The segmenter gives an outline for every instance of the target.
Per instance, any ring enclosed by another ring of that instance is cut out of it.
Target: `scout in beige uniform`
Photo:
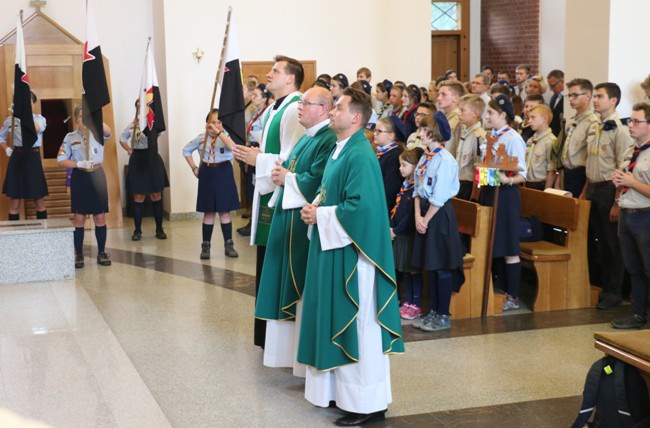
[[[588,144],[586,168],[587,182],[586,198],[591,201],[589,232],[591,237],[597,239],[597,247],[589,246],[589,257],[591,265],[600,269],[601,284],[603,291],[597,309],[607,309],[621,304],[621,285],[623,280],[624,268],[617,232],[619,208],[614,202],[621,190],[616,188],[612,181],[612,174],[617,169],[623,169],[627,164],[626,159],[631,153],[633,142],[630,137],[627,127],[622,124],[615,109],[621,98],[621,89],[614,83],[601,83],[595,87],[594,108],[601,118],[596,136]],[[597,263],[597,249],[599,249],[604,263]]]
[[[576,111],[576,115],[567,122],[566,129],[566,140],[560,156],[560,162],[564,172],[564,189],[572,193],[573,197],[578,197],[585,192],[586,175],[585,169],[587,154],[587,147],[594,139],[598,130],[598,118],[590,108],[593,86],[589,80],[583,79],[574,79],[568,83],[569,90],[568,97],[572,108]]]
[[[460,183],[460,189],[457,195],[459,199],[470,200],[472,196],[477,197],[477,192],[473,185],[475,176],[475,165],[480,159],[481,153],[479,148],[485,139],[486,133],[481,126],[481,119],[487,105],[480,96],[472,94],[462,96],[459,101],[459,121],[461,129],[459,133],[458,143],[456,145],[456,152],[451,154],[456,158],[458,165],[458,176]]]
[[[455,154],[457,143],[460,137],[459,117],[458,116],[459,112],[458,105],[459,100],[465,93],[464,86],[459,81],[445,80],[439,84],[438,90],[437,101],[438,108],[444,113],[450,126],[452,136],[446,143],[445,147],[450,153]]]
[[[621,195],[618,203],[620,207],[619,235],[621,248],[626,269],[630,275],[633,313],[629,317],[612,321],[613,327],[624,329],[641,328],[647,323],[648,303],[648,294],[650,290],[650,226],[650,149],[650,114],[650,104],[646,103],[634,104],[630,120],[628,121],[629,131],[636,144],[628,166],[625,170],[616,169],[613,174],[613,181],[615,185],[621,187]]]
[[[549,126],[552,119],[552,112],[550,108],[544,105],[539,105],[532,108],[529,112],[529,124],[534,133],[527,141],[526,157],[527,173],[526,187],[542,190],[548,187],[552,187],[555,176],[555,164],[551,159],[552,149],[556,139]]]

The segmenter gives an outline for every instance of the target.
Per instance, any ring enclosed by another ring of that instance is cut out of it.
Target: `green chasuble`
[[[273,192],[265,195],[261,195],[258,209],[257,226],[254,245],[261,246],[266,246],[273,214],[273,208],[268,207],[268,203],[271,199]],[[283,114],[287,107],[292,103],[300,101],[300,96],[297,95],[292,98],[281,108],[279,112],[275,114],[269,125],[269,130],[266,137],[266,143],[264,149],[264,153],[279,154],[281,149],[280,134],[280,126]],[[269,108],[264,123],[268,122],[271,110]]]
[[[296,312],[296,305],[302,294],[304,284],[308,250],[307,226],[301,219],[300,208],[284,210],[282,206],[284,187],[282,187],[277,201],[272,219],[255,311],[255,316],[261,319],[284,320],[294,320]],[[326,124],[313,136],[304,135],[296,144],[289,158],[283,163],[283,167],[294,173],[299,190],[307,202],[311,203],[315,197],[322,178],[323,171],[337,140],[336,136]]]
[[[357,273],[358,256],[360,252],[375,266],[377,320],[381,327],[383,350],[385,354],[405,352],[400,322],[393,256],[385,197],[379,164],[371,145],[361,129],[352,136],[335,159],[330,158],[323,173],[319,207],[336,206],[336,217],[353,244],[344,247],[323,252],[317,227],[313,228],[310,238],[309,253],[303,298],[303,307],[297,361],[320,370],[330,370],[359,360],[358,340],[356,320],[359,304]]]

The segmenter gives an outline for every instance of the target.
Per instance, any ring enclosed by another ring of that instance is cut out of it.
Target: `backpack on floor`
[[[588,373],[585,383],[582,405],[578,416],[571,428],[582,428],[595,411],[594,420],[588,427],[608,428],[647,427],[650,416],[650,400],[646,384],[637,368],[610,356],[606,356],[594,363]]]

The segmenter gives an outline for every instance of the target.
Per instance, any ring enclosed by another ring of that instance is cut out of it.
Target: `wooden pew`
[[[536,272],[538,286],[537,295],[533,307],[536,312],[590,307],[590,288],[587,258],[587,237],[590,201],[551,194],[528,188],[520,188],[522,217],[536,216],[541,222],[564,230],[563,243],[554,243],[546,241],[521,243],[521,257],[523,265],[530,266]]]
[[[615,333],[609,332],[597,332],[594,334],[595,342],[595,348],[600,350],[607,354],[612,356],[639,369],[640,373],[650,390],[650,349],[648,345],[650,342],[650,330],[639,330],[641,331],[619,332]]]
[[[459,293],[454,293],[451,300],[450,309],[453,319],[470,318],[481,318],[484,276],[486,267],[486,258],[491,208],[480,206],[479,204],[459,199],[453,197],[452,202],[458,223],[459,232],[470,237],[469,253],[464,256],[464,267],[465,281]],[[503,300],[502,296],[495,296],[491,289],[488,304],[488,315],[493,315],[502,312],[502,306]]]

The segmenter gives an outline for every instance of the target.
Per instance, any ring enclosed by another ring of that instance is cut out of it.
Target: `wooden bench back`
[[[479,204],[456,198],[452,198],[452,203],[457,219],[459,232],[465,234],[469,235],[476,239],[480,232],[480,222],[479,213],[482,207]]]
[[[526,217],[535,216],[543,223],[573,231],[578,227],[578,219],[579,201],[573,198],[546,193],[541,191],[528,188],[520,188],[521,202],[521,216]]]

